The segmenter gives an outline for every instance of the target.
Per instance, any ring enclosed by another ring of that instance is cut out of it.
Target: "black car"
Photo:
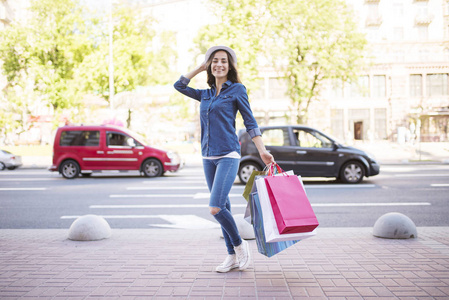
[[[299,125],[288,125],[286,126],[276,126],[260,127],[264,143],[267,149],[274,157],[283,170],[293,170],[295,173],[304,177],[335,177],[339,180],[346,183],[358,183],[362,181],[364,176],[368,177],[379,174],[380,168],[374,157],[361,150],[357,149],[353,147],[345,146],[321,132],[313,128]],[[256,147],[249,135],[245,130],[239,130],[239,140],[241,144],[241,160],[238,175],[242,183],[246,183],[253,170],[262,170],[264,165],[259,155]]]

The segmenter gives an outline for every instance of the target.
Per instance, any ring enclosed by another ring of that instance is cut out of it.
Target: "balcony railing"
[[[380,26],[382,24],[382,20],[383,21],[381,16],[368,16],[365,23],[366,27],[373,27]]]
[[[429,14],[419,14],[415,16],[415,25],[428,25],[432,22],[433,18],[433,15]]]

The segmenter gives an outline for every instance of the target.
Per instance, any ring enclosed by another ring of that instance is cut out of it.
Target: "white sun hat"
[[[205,61],[207,61],[214,52],[219,50],[223,50],[229,53],[231,56],[233,60],[234,64],[237,64],[237,57],[234,51],[230,48],[226,46],[222,46],[220,45],[218,46],[214,46],[208,49],[205,55]]]

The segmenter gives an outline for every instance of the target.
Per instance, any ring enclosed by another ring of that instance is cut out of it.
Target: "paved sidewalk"
[[[259,254],[254,240],[250,241],[254,261],[246,272],[234,271],[224,274],[214,272],[214,268],[225,256],[225,246],[218,230],[120,229],[115,229],[111,238],[105,240],[89,242],[78,242],[67,240],[67,230],[34,230],[6,229],[0,230],[0,299],[164,299],[168,298],[187,299],[305,299],[449,299],[449,227],[419,227],[417,239],[393,240],[372,237],[371,228],[319,228],[317,236],[303,241],[271,258]]]

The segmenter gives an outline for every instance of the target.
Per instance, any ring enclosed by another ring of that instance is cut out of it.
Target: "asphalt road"
[[[208,194],[201,166],[186,168],[177,173],[170,173],[163,177],[157,178],[140,177],[137,172],[95,174],[88,178],[81,177],[74,180],[66,180],[58,174],[41,169],[22,169],[0,172],[0,229],[68,228],[78,216],[92,214],[104,216],[112,228],[197,228],[218,226],[207,210]],[[372,227],[378,218],[387,212],[400,212],[411,218],[417,226],[449,226],[449,165],[388,165],[382,166],[380,175],[367,179],[362,184],[354,185],[339,184],[333,180],[304,178],[305,187],[321,227]],[[241,197],[244,187],[237,180],[231,192],[231,199],[234,214],[243,214],[247,202]]]

